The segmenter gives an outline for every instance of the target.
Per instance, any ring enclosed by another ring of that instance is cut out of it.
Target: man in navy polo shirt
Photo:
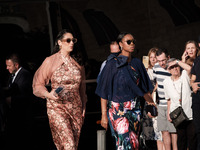
[[[191,77],[191,85],[193,90],[192,99],[193,118],[195,124],[195,128],[197,135],[197,142],[198,146],[197,150],[200,150],[200,110],[199,112],[200,106],[200,56],[199,56],[195,59],[191,72],[192,76]]]

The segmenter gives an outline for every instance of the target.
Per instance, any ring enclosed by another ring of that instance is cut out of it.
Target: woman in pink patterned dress
[[[78,145],[81,129],[85,115],[87,97],[85,93],[85,84],[84,82],[85,78],[85,74],[84,69],[80,64],[74,60],[70,54],[72,52],[74,45],[77,41],[77,39],[73,37],[72,33],[66,30],[62,30],[58,35],[56,40],[56,44],[54,50],[54,54],[44,60],[42,64],[36,72],[34,76],[33,83],[33,92],[36,96],[47,99],[47,112],[53,140],[58,150],[76,150],[78,147]],[[58,94],[54,91],[59,87],[63,87],[63,90]],[[46,86],[51,80],[51,90],[49,93]]]

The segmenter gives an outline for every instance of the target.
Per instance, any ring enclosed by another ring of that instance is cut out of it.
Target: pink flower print
[[[60,77],[62,75],[59,71],[56,75],[58,77]]]
[[[70,69],[66,66],[64,67],[65,71],[68,71]]]
[[[116,120],[115,121],[114,125],[115,123],[115,129],[118,133],[119,134],[123,134],[128,132],[129,130],[129,124],[128,120],[124,117],[120,117],[122,118],[119,118]]]
[[[109,109],[109,116],[111,121],[113,121],[114,120],[113,115],[113,110],[111,109]]]
[[[137,150],[138,150],[139,146],[138,137],[134,132],[130,132],[129,135],[131,144],[132,144],[134,149]]]
[[[116,111],[114,106],[112,104],[110,111],[114,114],[116,114]]]
[[[124,114],[125,112],[126,114],[127,110],[131,110],[131,101],[126,101],[128,102],[124,102]]]
[[[70,109],[72,109],[73,105],[72,107],[72,104],[69,104],[68,107]]]
[[[118,103],[112,102],[112,104],[114,107],[114,109],[115,107],[117,112],[119,109],[120,104]]]
[[[131,101],[126,101],[128,102],[124,102],[124,108],[126,108],[130,110],[131,108]]]

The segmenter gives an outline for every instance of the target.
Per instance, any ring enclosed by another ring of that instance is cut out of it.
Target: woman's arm
[[[176,60],[171,62],[170,62],[168,66],[169,67],[177,64],[178,65],[182,68],[187,71],[188,75],[190,74],[191,70],[192,67],[186,63],[182,61]]]
[[[187,71],[188,75],[190,75],[191,69],[192,67],[186,63],[182,61],[176,61],[177,64],[185,70]]]
[[[101,126],[107,130],[108,124],[107,110],[107,100],[102,98],[101,99],[101,114],[102,112],[101,121]]]
[[[200,88],[198,85],[199,83],[200,85],[200,82],[195,82],[196,78],[196,75],[192,74],[190,82],[190,84],[194,93],[196,93]]]
[[[148,105],[154,105],[156,108],[157,110],[157,107],[152,98],[152,94],[151,96],[150,92],[146,93],[145,92],[144,96],[143,96]],[[155,117],[154,115],[153,117],[149,111],[147,115],[151,118]]]
[[[85,71],[84,67],[81,67],[81,74],[82,80],[80,86],[80,94],[82,102],[83,107],[82,105],[83,111],[82,116],[85,117],[86,107],[87,98],[86,91],[86,82],[85,75]]]
[[[145,92],[144,97],[145,101],[149,104],[151,104],[155,106],[156,106],[152,98],[152,94],[151,96],[150,92],[146,93]]]
[[[168,99],[167,104],[167,117],[168,121],[172,122],[172,121],[169,114],[170,114],[170,109],[171,101],[172,100]]]
[[[33,85],[32,83],[33,90],[33,94],[38,97],[45,99],[45,98],[49,99],[53,99],[54,100],[58,99],[57,94],[55,97],[54,91],[53,89],[50,93],[47,89],[46,86],[49,82],[50,76],[49,78],[51,71],[50,73],[49,64],[52,67],[50,64],[52,64],[50,60],[48,59],[50,58],[46,58],[43,62],[42,64],[36,72],[33,78]]]

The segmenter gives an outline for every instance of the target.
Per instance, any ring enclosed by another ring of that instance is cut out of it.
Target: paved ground
[[[100,102],[99,98],[95,93],[95,84],[90,84],[88,85],[87,86],[87,91],[88,100],[86,112],[86,115],[80,138],[78,150],[97,150],[97,130],[99,130],[103,128],[95,122],[101,119],[100,108]],[[31,138],[33,144],[31,147],[35,150],[56,150],[56,148],[52,140],[52,138],[48,122],[48,119],[46,113],[46,101],[42,99],[36,99],[34,102],[33,112],[34,116],[33,125],[33,132],[32,140]],[[106,133],[106,150],[114,150],[115,148],[110,134],[110,130],[109,129]],[[7,150],[5,149],[4,148],[5,138],[0,133],[0,150]],[[150,145],[155,145],[155,143],[150,143]],[[155,148],[153,149],[147,149],[150,150],[155,150]],[[140,148],[142,149],[140,150],[146,150],[144,149]]]
[[[96,150],[97,148],[97,130],[102,129],[100,126],[101,125],[96,124],[96,122],[100,117],[100,115],[98,114],[87,114],[86,117],[85,122],[82,128],[82,131],[80,139],[79,146],[78,150]],[[34,135],[35,143],[35,150],[56,150],[56,149],[53,143],[50,131],[48,124],[48,120],[44,119],[38,119],[38,121],[36,123]],[[106,140],[107,138],[106,145],[107,150],[111,150],[114,149],[112,139],[110,135],[110,131],[108,130],[106,134]]]

